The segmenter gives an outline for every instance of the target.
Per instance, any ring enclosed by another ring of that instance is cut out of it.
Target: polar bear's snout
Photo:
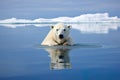
[[[63,33],[62,35],[61,33],[59,36],[60,39],[63,39],[64,37]]]
[[[64,57],[65,56],[61,55],[60,54],[59,59],[63,59]]]

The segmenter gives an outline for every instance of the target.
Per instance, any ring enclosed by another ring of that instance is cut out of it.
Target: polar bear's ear
[[[55,26],[51,26],[51,29],[55,28],[53,27]]]
[[[70,25],[66,26],[70,29],[73,27]]]

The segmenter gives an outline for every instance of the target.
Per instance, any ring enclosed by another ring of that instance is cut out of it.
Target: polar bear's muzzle
[[[63,39],[64,37],[63,33],[62,35],[61,33],[59,36],[60,39]]]

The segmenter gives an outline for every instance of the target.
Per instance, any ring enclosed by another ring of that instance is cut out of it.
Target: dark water
[[[48,26],[44,27],[35,27],[34,25],[22,26],[16,28],[12,28],[8,26],[0,26],[0,80],[120,80],[120,38],[119,33],[120,35],[120,29],[118,25],[116,30],[111,28],[108,30],[106,30],[106,26],[102,25],[102,29],[99,31],[92,31],[91,25],[87,32],[83,31],[83,32],[76,29],[72,29],[71,31],[71,35],[73,38],[75,43],[80,45],[68,46],[59,46],[53,47],[41,46],[39,45],[42,41],[48,32],[49,31],[49,27]],[[93,26],[97,28],[95,30],[100,29],[99,26]],[[114,29],[114,26],[110,26],[113,27]]]

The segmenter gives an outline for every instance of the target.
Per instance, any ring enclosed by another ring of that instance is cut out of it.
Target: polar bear
[[[69,34],[71,27],[70,25],[68,26],[63,23],[57,23],[56,25],[52,26],[51,25],[51,29],[46,37],[41,44],[42,45],[54,46],[55,45],[73,45],[73,41]]]

